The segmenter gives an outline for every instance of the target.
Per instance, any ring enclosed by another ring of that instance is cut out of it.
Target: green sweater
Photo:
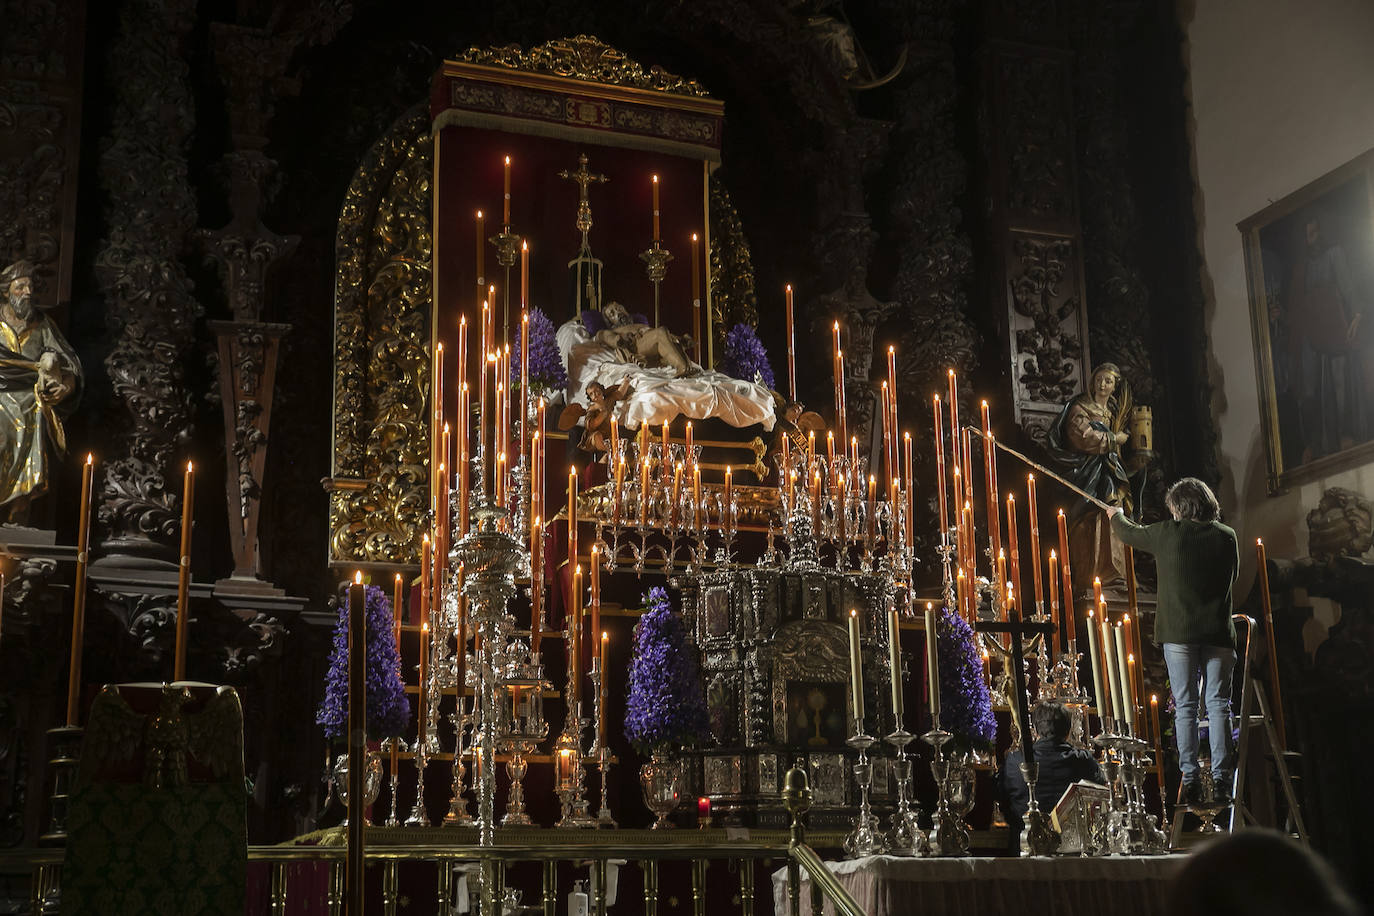
[[[1157,612],[1154,636],[1155,644],[1172,643],[1234,647],[1235,633],[1232,621],[1232,592],[1237,576],[1239,561],[1237,538],[1233,530],[1219,521],[1169,520],[1141,527],[1117,513],[1112,519],[1113,531],[1126,545],[1152,553],[1156,559],[1158,578]]]

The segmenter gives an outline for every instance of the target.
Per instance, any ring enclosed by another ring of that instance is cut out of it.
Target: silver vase
[[[370,748],[366,752],[366,769],[364,783],[364,799],[361,807],[364,811],[374,804],[380,792],[383,779],[383,767],[380,755]],[[339,800],[347,809],[348,803],[348,786],[349,754],[343,753],[336,758],[333,768],[334,783]],[[342,823],[347,824],[347,819]]]
[[[640,767],[640,781],[646,806],[657,816],[652,829],[666,829],[675,826],[667,819],[678,806],[681,794],[682,770],[681,762],[655,752],[649,761]]]

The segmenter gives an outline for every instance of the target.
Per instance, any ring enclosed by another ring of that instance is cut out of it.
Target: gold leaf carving
[[[471,47],[460,56],[460,61],[622,86],[704,97],[709,94],[698,82],[675,75],[657,66],[646,68],[593,36],[579,35],[573,37],[554,40],[532,48],[527,53],[517,44],[484,49]]]

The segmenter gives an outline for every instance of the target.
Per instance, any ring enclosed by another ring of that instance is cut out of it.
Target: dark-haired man
[[[1052,810],[1069,786],[1080,780],[1105,783],[1101,769],[1090,752],[1067,743],[1072,721],[1062,703],[1047,700],[1038,702],[1030,711],[1031,725],[1035,735],[1034,758],[1039,767],[1036,795],[1041,810],[1047,813]],[[1011,834],[1010,843],[1012,849],[1019,849],[1019,837],[1025,813],[1029,805],[1029,789],[1019,768],[1025,757],[1019,749],[1007,753],[1000,776]]]
[[[1123,543],[1154,554],[1157,563],[1158,593],[1154,641],[1162,647],[1175,705],[1175,728],[1185,796],[1190,803],[1203,802],[1198,762],[1198,726],[1199,684],[1207,707],[1213,780],[1218,802],[1229,803],[1236,756],[1230,721],[1231,678],[1236,659],[1231,597],[1239,565],[1236,533],[1219,520],[1220,508],[1209,486],[1195,478],[1183,478],[1169,488],[1164,501],[1173,518],[1142,527],[1133,523],[1118,510],[1109,510],[1114,531]]]

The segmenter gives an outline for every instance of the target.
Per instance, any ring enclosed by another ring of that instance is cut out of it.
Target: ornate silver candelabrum
[[[1148,744],[1128,734],[1128,729],[1122,728],[1120,734],[1104,734],[1095,740],[1108,751],[1103,764],[1111,789],[1111,802],[1106,821],[1106,851],[1120,855],[1148,855],[1161,854],[1168,851],[1168,841],[1153,815],[1147,814],[1143,802],[1143,786],[1149,761],[1145,755]]]
[[[932,818],[933,823],[929,836],[931,854],[939,856],[958,856],[967,855],[969,850],[969,835],[967,825],[950,807],[951,779],[951,762],[944,756],[943,747],[954,737],[948,732],[940,729],[937,716],[931,731],[921,737],[933,747],[935,756],[931,766],[938,790],[937,806]]]
[[[411,811],[404,823],[406,827],[425,826],[430,826],[424,798],[424,776],[429,754],[427,740],[416,741],[414,758],[417,771],[417,785],[415,802]]]
[[[858,751],[858,759],[853,769],[860,796],[860,808],[853,828],[843,842],[844,851],[851,858],[858,858],[881,853],[885,850],[886,844],[879,820],[873,815],[870,805],[870,794],[872,782],[872,767],[867,755],[868,749],[876,742],[873,737],[860,733],[849,738],[846,743]]]
[[[896,757],[893,766],[898,795],[897,807],[890,819],[891,827],[888,833],[888,845],[893,855],[924,856],[931,854],[927,833],[920,828],[916,812],[911,808],[912,792],[912,762],[906,752],[906,747],[916,737],[900,727],[884,739],[896,749]]]
[[[555,791],[560,800],[560,818],[555,826],[562,828],[590,828],[598,826],[596,819],[589,816],[585,788],[584,757],[580,745],[581,715],[573,706],[580,705],[580,701],[576,704],[570,702],[570,712],[563,731],[554,747],[555,771]]]

